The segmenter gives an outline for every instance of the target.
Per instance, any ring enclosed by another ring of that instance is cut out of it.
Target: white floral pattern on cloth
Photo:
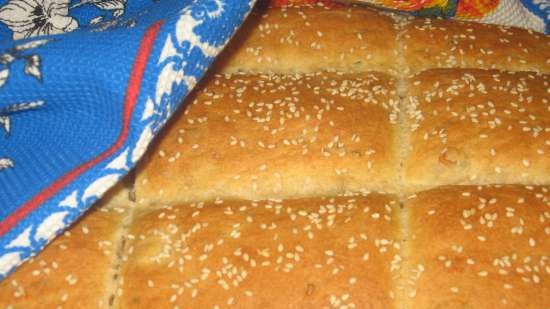
[[[200,78],[201,75],[189,73],[197,70],[193,63],[182,61],[187,57],[196,51],[200,51],[203,57],[211,59],[220,52],[225,44],[210,44],[207,42],[203,42],[202,38],[194,31],[186,31],[185,27],[191,26],[194,28],[200,28],[207,24],[222,20],[223,16],[223,2],[220,0],[207,0],[198,5],[192,10],[186,10],[182,11],[181,16],[176,24],[175,32],[168,36],[164,42],[163,48],[158,63],[160,70],[157,80],[155,93],[148,98],[146,104],[146,108],[142,116],[142,120],[152,119],[148,126],[152,132],[156,133],[167,121],[177,106],[171,96],[174,95],[174,89],[182,85],[188,89],[192,89]],[[144,136],[150,133],[144,132]]]
[[[126,4],[126,0],[83,0],[80,2],[75,4],[70,7],[71,9],[90,4],[95,6],[103,10],[113,10],[113,17],[118,17],[123,16]]]
[[[0,115],[0,129],[4,129],[3,130],[6,136],[9,135],[11,128],[11,121],[9,117],[10,116],[4,116]],[[10,168],[14,166],[13,160],[9,158],[5,157],[0,157],[0,171]]]
[[[101,10],[112,11],[112,20],[106,22],[112,22],[125,13],[126,0],[83,0],[77,3],[71,5],[71,0],[8,0],[6,4],[0,7],[0,22],[5,24],[12,32],[12,36],[14,40],[46,35],[60,34],[73,31],[79,28],[80,22],[70,14],[70,10],[85,6],[93,6]],[[92,19],[89,23],[92,25],[98,24],[105,21],[105,17],[101,15]]]
[[[7,158],[0,158],[0,171],[4,169],[12,168],[14,165],[13,161],[11,159]]]
[[[4,86],[8,80],[10,73],[11,65],[15,62],[19,60],[25,61],[24,72],[40,81],[42,76],[41,71],[41,62],[39,54],[26,54],[24,51],[46,44],[49,40],[42,40],[37,40],[18,45],[1,54],[0,55],[0,89]],[[32,110],[40,107],[45,103],[42,101],[38,101],[34,102],[20,103],[11,104],[5,108],[0,109],[0,129],[3,129],[5,136],[8,137],[11,131],[11,114],[18,112]],[[5,157],[0,157],[0,171],[13,168],[15,163],[11,158]]]
[[[11,68],[14,63],[18,61],[24,61],[25,63],[24,70],[26,74],[35,78],[40,81],[42,77],[41,70],[41,59],[39,54],[30,54],[26,51],[41,46],[51,41],[47,39],[41,39],[27,42],[16,46],[0,53],[0,88],[4,86],[8,80]]]
[[[11,0],[0,9],[0,21],[6,24],[13,32],[13,39],[20,39],[43,35],[57,34],[72,31],[78,28],[78,23],[75,19],[68,15],[70,0]]]
[[[44,101],[36,101],[34,102],[16,103],[10,105],[6,108],[0,110],[0,127],[4,132],[7,138],[11,132],[11,114],[26,111],[38,109],[44,105]],[[14,167],[15,163],[12,159],[7,157],[2,157],[4,158],[0,158],[0,172],[3,170]]]

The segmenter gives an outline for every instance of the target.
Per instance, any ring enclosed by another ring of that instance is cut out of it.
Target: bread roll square
[[[529,187],[513,186],[491,187],[456,186],[440,188],[420,193],[410,198],[405,205],[408,215],[408,228],[409,232],[406,263],[408,271],[404,277],[407,283],[405,302],[408,308],[549,308],[550,301],[550,195],[547,187]]]
[[[391,17],[383,15],[376,11],[362,8],[328,8],[321,6],[306,6],[299,7],[259,9],[254,11],[224,52],[218,62],[219,69],[225,73],[244,72],[271,73],[290,73],[295,72],[304,73],[326,71],[340,71],[353,72],[376,71],[387,73],[394,73],[400,70],[399,65],[396,60],[397,55],[396,32],[395,23]]]
[[[409,79],[409,96],[406,101],[407,125],[404,133],[409,136],[410,148],[404,162],[405,170],[404,179],[409,188],[415,189],[450,184],[550,184],[550,76],[524,72],[517,73],[481,70],[439,69],[425,71]]]
[[[175,117],[137,173],[136,194],[138,203],[172,204],[182,202],[213,200],[218,197],[225,198],[257,199],[333,195],[350,191],[374,191],[395,192],[399,184],[398,157],[398,104],[394,79],[379,73],[345,74],[333,73],[317,73],[300,75],[215,75],[201,87],[194,97],[189,98],[186,110]]]
[[[127,213],[104,208],[94,208],[74,225],[51,243],[38,255],[26,262],[13,273],[0,283],[0,308],[111,308],[109,297],[114,294],[113,288],[114,284],[113,271],[116,261],[122,223]]]
[[[409,68],[413,72],[436,68],[473,68],[494,69],[516,71],[533,71],[545,73],[550,73],[550,37],[543,34],[517,28],[510,28],[493,25],[434,19],[412,19],[400,35],[404,56]]]
[[[131,226],[121,275],[124,283],[118,304],[119,309],[160,308],[335,308],[394,308],[392,279],[399,271],[401,260],[397,214],[399,210],[398,203],[390,196],[372,194],[368,196],[354,196],[289,200],[249,201],[223,201],[177,205],[156,210],[141,208]]]

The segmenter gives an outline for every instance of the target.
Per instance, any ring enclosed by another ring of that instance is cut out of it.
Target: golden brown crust
[[[50,244],[37,256],[28,261],[7,278],[0,282],[0,307],[17,309],[36,308],[109,308],[109,297],[113,292],[111,291],[112,275],[111,268],[116,258],[119,226],[125,214],[105,209],[93,209],[61,236],[56,239]]]
[[[550,38],[542,34],[522,29],[474,23],[433,19],[406,19],[399,16],[392,16],[362,7],[327,8],[320,5],[282,8],[258,8],[249,18],[218,61],[217,70],[225,73],[242,72],[273,72],[278,73],[336,71],[354,72],[377,71],[395,75],[399,75],[407,70],[414,72],[436,68],[477,68],[522,71],[550,72]]]
[[[252,13],[247,22],[236,35],[219,61],[220,70],[225,73],[242,72],[279,73],[333,71],[359,72],[374,71],[393,73],[398,71],[399,67],[395,60],[397,55],[396,30],[392,19],[373,10],[356,8],[326,8],[321,6],[307,7],[259,10]]]
[[[398,205],[390,196],[370,195],[278,201],[223,201],[182,205],[155,210],[145,210],[137,216],[130,229],[130,240],[127,247],[127,261],[122,268],[123,292],[118,304],[119,308],[170,308],[177,306],[184,308],[339,308],[393,308],[391,277],[398,272],[400,261],[396,214],[399,210]]]
[[[405,183],[412,189],[423,188],[449,184],[503,184],[507,183],[542,184],[550,183],[550,89],[550,75],[537,75],[533,73],[514,73],[479,70],[463,70],[445,69],[425,71],[411,78],[409,85],[410,96],[407,101],[407,112],[408,126],[405,131],[410,135],[410,148],[405,163]]]
[[[550,37],[543,34],[516,28],[509,28],[478,23],[473,23],[432,19],[413,19],[405,28],[402,38],[402,44],[406,61],[410,69],[414,72],[435,68],[478,68],[517,71],[529,71],[550,72]]]
[[[499,187],[446,187],[420,193],[407,201],[405,206],[409,217],[408,258],[407,291],[407,304],[409,308],[539,308],[548,308],[550,304],[550,199],[548,187],[503,186]]]
[[[216,76],[202,87],[192,104],[174,120],[137,175],[136,194],[138,202],[175,203],[180,202],[213,200],[217,197],[253,199],[330,195],[351,191],[371,190],[395,192],[398,182],[397,115],[398,103],[393,79],[381,74],[351,74],[320,73],[305,75],[250,75]]]

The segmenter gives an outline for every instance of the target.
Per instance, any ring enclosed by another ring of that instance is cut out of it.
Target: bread
[[[269,9],[258,7],[219,60],[218,69],[226,73],[242,72],[277,73],[335,71],[354,72],[377,71],[398,76],[434,68],[476,68],[550,73],[550,38],[542,34],[522,29],[474,23],[434,19],[408,18],[397,14],[381,13],[373,9],[346,7],[328,8],[321,6],[300,6],[280,9]]]
[[[508,72],[474,69],[431,69],[415,75],[405,81],[408,95],[399,107],[397,79],[380,73],[319,73],[284,75],[257,75],[251,74],[217,75],[204,83],[186,110],[175,119],[137,176],[136,195],[140,203],[173,203],[230,198],[258,199],[340,194],[348,191],[411,192],[441,185],[458,184],[550,184],[550,135],[549,75],[526,72]]]
[[[392,277],[399,271],[401,259],[397,214],[400,206],[392,196],[374,195],[366,196],[259,201],[222,201],[177,205],[154,210],[145,209],[137,213],[129,231],[130,239],[127,243],[126,258],[121,274],[124,283],[121,287],[122,293],[116,306],[120,308],[289,308],[393,308],[395,295]]]
[[[460,22],[451,22],[435,19],[414,19],[405,26],[400,34],[402,38],[402,46],[409,70],[413,73],[432,68],[469,68],[492,69],[515,71],[533,71],[543,73],[550,73],[550,40],[548,36],[528,30],[476,23]]]
[[[252,75],[214,76],[202,86],[185,111],[174,119],[157,146],[150,152],[151,156],[137,173],[136,198],[139,203],[173,204],[181,202],[213,200],[217,198],[263,199],[270,198],[292,198],[322,194],[334,195],[352,191],[356,192],[373,190],[395,192],[399,183],[398,140],[397,114],[399,106],[394,79],[379,73],[346,74],[328,73],[313,73],[302,75]]]
[[[257,8],[231,42],[218,61],[219,69],[226,73],[243,72],[266,73],[284,73],[295,72],[306,73],[326,71],[335,71],[354,72],[377,71],[388,73],[398,73],[400,64],[396,62],[397,51],[395,23],[392,18],[371,10],[348,8],[327,8],[320,6],[306,6],[293,8],[271,9]]]
[[[0,282],[0,307],[18,309],[33,308],[111,308],[112,296],[113,281],[119,261],[117,255],[121,242],[121,226],[125,223],[126,212],[122,212],[104,208],[95,208],[69,230],[49,244],[41,253],[24,264],[7,278]]]
[[[406,303],[408,308],[546,308],[550,305],[550,198],[549,187],[500,186],[496,187],[444,187],[420,193],[407,199],[405,208],[408,215],[408,223],[407,254],[404,278],[406,282]]]
[[[550,303],[549,294],[550,211],[549,186],[448,186],[420,192],[398,201],[398,197],[377,194],[286,200],[246,201],[242,200],[203,202],[161,207],[139,207],[129,213],[93,211],[61,238],[57,239],[39,256],[1,283],[0,304],[14,308],[39,307],[49,308],[59,304],[72,308],[101,308],[108,301],[110,308],[217,308],[233,307],[242,308],[359,308],[487,308],[506,305],[512,308],[543,308]],[[69,255],[62,259],[62,247]]]
[[[0,283],[0,308],[196,308],[388,308],[550,308],[550,212],[549,101],[548,73],[550,54],[550,37],[515,29],[438,20],[416,19],[359,8],[327,8],[309,6],[285,9],[259,8],[208,76],[166,128],[136,171],[135,184],[116,189],[70,230],[47,247],[45,251]]]
[[[407,124],[405,129],[409,142],[409,147],[404,164],[404,181],[411,191],[438,185],[459,184],[550,184],[550,75],[538,75],[531,72],[502,72],[491,70],[470,70],[442,69],[425,71],[416,75],[409,80],[409,95],[405,103]]]

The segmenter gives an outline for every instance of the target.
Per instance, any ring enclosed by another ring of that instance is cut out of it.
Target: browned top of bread
[[[436,68],[477,68],[522,71],[550,72],[550,37],[529,30],[492,25],[435,19],[415,19],[358,7],[328,8],[321,6],[301,6],[285,8],[258,8],[237,34],[219,61],[217,69],[227,73],[240,72],[273,72],[278,73],[336,71],[356,72],[375,71],[396,75]]]
[[[408,200],[405,205],[408,213],[408,228],[409,232],[406,264],[409,272],[406,277],[408,300],[406,304],[410,308],[547,308],[550,304],[550,195],[547,187],[536,187],[504,186],[500,187],[444,187],[420,193]]]
[[[395,60],[398,51],[395,40],[396,30],[392,19],[373,10],[350,8],[327,9],[321,6],[303,7],[280,9],[260,9],[253,12],[248,20],[238,33],[222,56],[221,63],[224,72],[230,73],[240,71],[244,72],[279,73],[333,71],[359,72],[378,71],[389,73],[399,71],[399,65]]]
[[[398,184],[397,114],[398,106],[394,80],[383,74],[355,74],[318,73],[303,75],[251,75],[215,76],[202,86],[185,112],[176,117],[137,175],[136,192],[138,202],[172,203],[186,201],[213,200],[217,197],[257,199],[308,196],[321,194],[328,195],[350,191],[373,190],[394,192]]]
[[[545,184],[550,182],[550,79],[548,75],[538,75],[534,73],[515,73],[486,70],[452,70],[429,70],[412,77],[409,82],[409,96],[406,103],[408,124],[405,130],[410,134],[410,149],[405,161],[405,183],[412,188],[451,184],[475,184],[506,183]]]
[[[413,19],[404,28],[402,35],[402,45],[405,58],[410,70],[414,72],[434,68],[478,68],[517,71],[527,71],[550,72],[550,36],[522,29],[474,23],[432,19]]]
[[[148,308],[155,307],[224,308],[228,307],[249,308],[409,308],[487,308],[506,305],[515,308],[545,308],[549,303],[550,202],[549,187],[517,186],[450,186],[417,193],[404,200],[404,209],[395,196],[374,194],[288,200],[247,201],[242,200],[189,203],[155,208],[140,206],[130,218],[109,208],[91,212],[41,254],[0,284],[0,305],[10,308],[61,307],[80,308]],[[122,218],[129,219],[127,228],[121,227]]]
[[[70,229],[51,243],[37,256],[28,261],[6,279],[0,282],[0,307],[17,309],[38,308],[110,308],[109,297],[114,294],[113,287],[113,268],[116,262],[117,247],[120,236],[118,227],[122,224],[125,213],[104,209],[100,210],[94,209]]]
[[[400,268],[399,246],[396,215],[399,206],[392,197],[379,195],[318,198],[280,201],[276,200],[256,202],[246,201],[224,201],[178,205],[151,211],[139,212],[130,228],[131,239],[127,245],[127,261],[122,268],[122,296],[117,302],[119,308],[223,308],[389,308],[393,306],[393,289],[391,278]]]

